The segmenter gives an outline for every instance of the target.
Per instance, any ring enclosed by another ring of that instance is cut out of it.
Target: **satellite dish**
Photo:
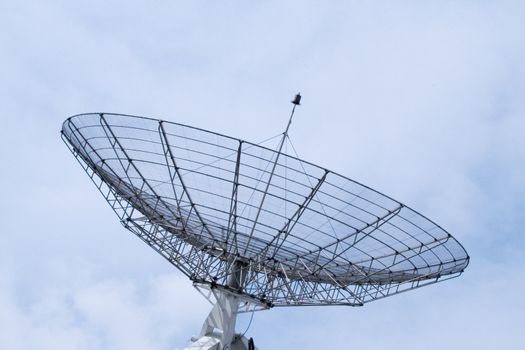
[[[118,216],[122,224],[192,280],[199,291],[215,303],[198,337],[186,349],[256,349],[253,339],[234,333],[237,313],[277,307],[313,305],[341,305],[360,306],[368,302],[458,276],[468,266],[469,256],[459,242],[441,227],[404,204],[351,179],[283,152],[295,108],[300,104],[301,96],[297,95],[293,101],[292,115],[276,149],[202,129],[166,121],[136,116],[106,113],[81,114],[70,117],[63,124],[61,133],[66,144]]]

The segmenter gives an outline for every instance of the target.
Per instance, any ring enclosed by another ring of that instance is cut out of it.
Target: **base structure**
[[[211,311],[206,319],[198,336],[191,339],[192,343],[183,350],[258,350],[255,346],[252,338],[248,338],[241,334],[235,334],[235,327],[236,321],[240,308],[240,304],[247,305],[247,302],[238,296],[224,291],[216,290],[212,292],[215,297],[216,301]]]

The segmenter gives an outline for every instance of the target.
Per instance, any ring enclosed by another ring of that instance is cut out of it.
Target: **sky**
[[[525,225],[525,2],[521,1],[220,1],[45,1],[3,0],[0,4],[0,182],[0,349],[141,349],[182,349],[198,331],[211,307],[183,275],[123,227],[60,139],[61,122],[71,115],[86,112],[115,112],[155,117],[208,129],[256,142],[284,131],[294,94],[300,91],[303,97],[289,134],[301,157],[366,184],[414,208],[440,224],[463,243],[472,260],[462,277],[357,307],[277,308],[255,314],[247,334],[253,337],[259,349],[353,349],[523,349],[525,240],[523,229]],[[241,315],[237,331],[244,331],[249,324],[249,315]]]

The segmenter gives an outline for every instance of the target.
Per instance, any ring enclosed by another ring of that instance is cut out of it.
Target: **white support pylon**
[[[251,341],[244,336],[239,334],[235,334],[235,327],[239,305],[241,301],[239,297],[225,292],[216,291],[214,293],[217,300],[203,325],[200,333],[197,339],[192,338],[192,343],[183,350],[258,350]]]
[[[239,305],[239,301],[236,296],[223,293],[217,293],[217,301],[204,323],[201,332],[200,336],[213,336],[218,329],[220,332],[220,340],[223,345],[229,344],[232,342],[235,331],[235,326]]]

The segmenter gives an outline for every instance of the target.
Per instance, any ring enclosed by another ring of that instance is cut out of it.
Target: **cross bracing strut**
[[[159,121],[159,126],[161,133],[161,135],[166,145],[172,165],[179,179],[179,181],[184,190],[186,196],[192,208],[201,222],[203,226],[211,237],[213,236],[206,226],[206,224],[203,220],[196,208],[194,203],[191,198],[189,193],[186,189],[186,187],[180,173],[170,148],[170,144],[167,137],[162,121]]]
[[[229,244],[230,236],[233,232],[233,241],[234,253],[238,253],[237,238],[237,208],[238,200],[239,176],[239,172],[241,163],[242,145],[242,141],[239,141],[239,146],[237,152],[235,171],[232,187],[232,193],[230,203],[230,212],[228,222],[228,226],[226,238],[226,244]]]

